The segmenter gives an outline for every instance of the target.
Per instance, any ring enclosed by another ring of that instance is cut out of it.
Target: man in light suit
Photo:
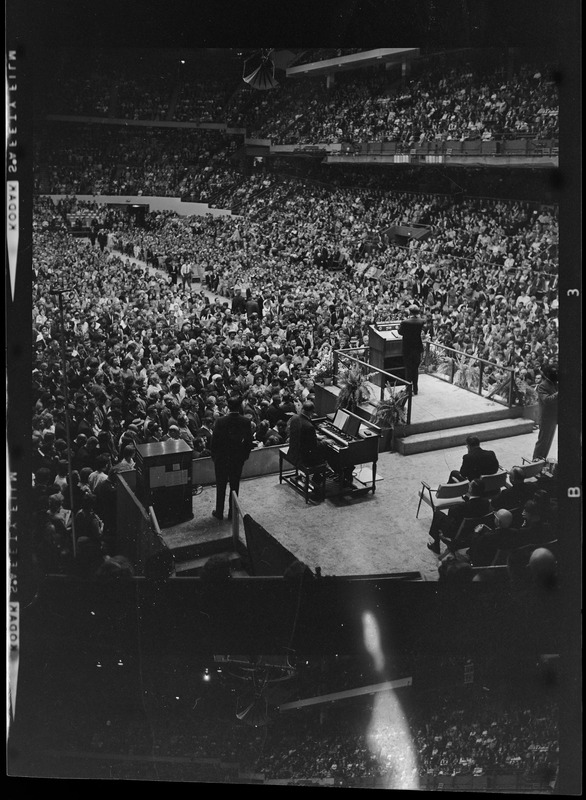
[[[233,491],[238,496],[240,480],[244,463],[248,458],[253,446],[253,432],[250,420],[241,414],[242,402],[240,395],[231,395],[228,400],[228,414],[218,418],[214,424],[210,445],[211,457],[215,467],[216,483],[216,506],[211,515],[222,521],[224,510],[226,489],[229,483],[230,488],[228,520],[232,518],[231,496]]]

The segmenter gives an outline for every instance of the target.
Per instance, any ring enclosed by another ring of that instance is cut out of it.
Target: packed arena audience
[[[138,120],[164,120],[170,114],[179,76],[177,66],[179,60],[170,53],[154,60],[148,51],[107,49],[103,51],[98,49],[84,50],[82,54],[73,44],[66,52],[60,51],[52,67],[54,82],[46,88],[50,95],[41,99],[43,109],[49,114],[118,118]],[[45,86],[42,76],[40,86]]]
[[[428,347],[423,368],[437,374],[452,370],[455,382],[479,383],[476,359],[485,359],[482,391],[498,393],[514,374],[514,404],[533,404],[540,367],[556,364],[558,343],[558,219],[555,205],[454,194],[407,191],[381,172],[315,167],[296,177],[274,168],[237,169],[232,157],[242,143],[241,134],[217,130],[45,122],[35,158],[35,193],[60,195],[57,202],[39,196],[34,207],[33,372],[33,454],[40,549],[47,570],[63,570],[72,557],[70,539],[71,519],[107,556],[115,556],[115,540],[107,514],[108,475],[132,468],[135,445],[179,436],[189,443],[197,457],[207,457],[213,422],[226,412],[228,394],[238,392],[254,428],[255,448],[285,444],[288,420],[308,397],[333,350],[368,346],[369,325],[400,318],[415,300],[425,314]],[[279,142],[394,140],[406,146],[425,140],[503,137],[508,135],[555,136],[557,99],[551,67],[485,65],[473,71],[465,59],[397,82],[397,72],[371,69],[340,75],[329,90],[323,80],[298,78],[263,94],[234,81],[234,69],[211,73],[172,59],[158,66],[139,56],[127,72],[114,60],[93,61],[75,78],[64,69],[59,111],[76,97],[75,82],[84,84],[69,111],[147,120],[221,121]],[[137,214],[74,198],[76,194],[186,197],[225,210],[226,214],[184,217],[168,210]],[[62,290],[68,397],[62,379],[57,288]],[[74,464],[71,487],[63,467],[70,456]]]
[[[112,111],[112,83],[103,72],[98,75],[81,78],[77,76],[69,76],[61,81],[59,88],[59,95],[55,97],[50,110],[53,113],[60,113],[83,116],[109,117]]]
[[[37,191],[55,194],[117,194],[124,195],[187,196],[204,203],[220,190],[238,184],[238,176],[231,167],[230,156],[238,146],[238,138],[221,132],[196,129],[149,128],[145,136],[145,128],[127,128],[116,126],[77,124],[54,124],[46,126],[39,161],[35,165],[35,187]]]
[[[541,716],[528,708],[521,707],[499,714],[492,709],[486,711],[456,703],[445,706],[423,720],[413,713],[408,718],[411,736],[415,749],[419,776],[486,774],[502,772],[519,772],[527,777],[537,774],[542,764],[555,762],[557,755],[555,707],[551,703]],[[289,725],[281,727],[272,743],[275,750],[255,764],[255,768],[269,777],[282,778],[299,777],[338,778],[342,780],[361,778],[391,777],[405,756],[401,732],[391,723],[378,726],[372,737],[367,737],[365,727],[336,714],[321,727],[316,728],[316,719],[309,720],[301,735]]]
[[[558,98],[552,65],[521,64],[508,74],[502,65],[486,67],[480,72],[467,63],[425,72],[400,82],[394,74],[369,68],[336,76],[336,82],[328,88],[323,79],[300,77],[287,80],[261,98],[254,91],[243,87],[226,106],[227,123],[246,126],[251,136],[270,139],[275,144],[357,143],[382,141],[395,142],[407,148],[431,141],[499,140],[523,136],[544,141],[558,137]]]
[[[183,81],[178,96],[173,115],[173,119],[177,121],[187,121],[205,123],[222,122],[226,120],[225,108],[233,88],[232,80],[228,81],[209,78],[202,80],[193,79]]]
[[[557,318],[555,276],[539,272],[544,242],[557,236],[555,211],[533,211],[524,203],[467,199],[455,205],[453,199],[401,193],[375,198],[360,192],[275,179],[249,200],[247,216],[180,217],[170,212],[151,212],[140,225],[125,212],[69,197],[55,205],[48,197],[35,201],[35,282],[33,294],[34,358],[34,467],[46,561],[51,570],[71,557],[68,532],[52,518],[62,509],[76,515],[99,456],[115,469],[125,469],[137,444],[177,436],[185,439],[200,457],[208,456],[212,422],[226,411],[226,395],[235,391],[244,396],[244,412],[253,422],[256,447],[284,444],[287,439],[287,419],[311,395],[317,367],[329,350],[368,344],[368,325],[401,316],[415,297],[427,312],[430,338],[457,353],[488,358],[495,366],[484,374],[489,386],[498,384],[508,368],[514,368],[521,388],[517,402],[529,402],[539,367],[557,359]],[[431,236],[417,247],[390,246],[383,237],[364,239],[364,230],[412,222],[430,224]],[[60,336],[55,287],[63,288],[69,395],[66,405],[61,379]],[[66,455],[65,413],[69,419],[76,483],[73,491],[54,484]],[[72,217],[90,219],[89,237],[72,238]],[[369,278],[363,264],[381,267],[381,280]],[[60,508],[49,509],[51,495],[62,495]],[[102,548],[114,547],[100,534]],[[100,516],[96,497],[91,511]]]
[[[406,149],[428,142],[463,141],[496,141],[519,137],[548,141],[558,137],[558,99],[554,65],[544,62],[539,64],[527,62],[504,65],[496,56],[481,65],[457,57],[431,66],[425,61],[413,63],[413,75],[398,79],[396,72],[371,67],[342,73],[328,89],[324,77],[279,79],[276,89],[260,93],[236,80],[234,69],[224,67],[211,76],[193,68],[185,76],[175,64],[151,64],[147,58],[114,69],[112,64],[98,64],[93,72],[73,77],[67,73],[53,111],[84,115],[98,115],[139,120],[167,120],[222,123],[232,127],[246,128],[250,136],[271,140],[273,144],[393,142]]]
[[[558,133],[558,109],[557,90],[553,81],[534,67],[525,66],[514,76],[506,77],[501,69],[481,77],[467,69],[452,69],[440,78],[436,75],[412,79],[394,94],[385,87],[384,75],[376,74],[369,80],[362,77],[336,83],[330,90],[319,87],[320,94],[308,103],[301,94],[298,109],[308,109],[296,119],[295,129],[281,119],[277,128],[274,123],[265,123],[265,134],[276,143],[359,142],[388,141],[411,147],[427,141],[474,140],[489,141],[523,135],[538,139],[554,139]],[[286,139],[282,136],[285,130],[291,131]]]
[[[235,720],[233,698],[230,706],[219,696],[198,698],[194,705],[182,698],[159,698],[151,690],[145,708],[131,717],[112,708],[104,708],[85,726],[83,716],[90,713],[86,703],[79,702],[74,719],[45,730],[42,725],[36,734],[39,749],[57,749],[64,755],[91,753],[105,757],[157,757],[162,770],[166,759],[174,759],[175,779],[179,779],[184,763],[211,764],[237,765],[237,774],[262,776],[262,780],[331,780],[334,785],[372,785],[373,780],[391,781],[409,755],[405,752],[405,732],[415,759],[413,779],[423,787],[443,777],[508,775],[518,779],[520,785],[533,784],[548,792],[555,777],[559,755],[557,702],[551,696],[529,701],[522,696],[505,704],[487,701],[478,688],[467,692],[448,690],[442,696],[414,703],[411,695],[399,695],[408,729],[404,731],[391,720],[379,722],[372,728],[374,700],[356,700],[327,706],[280,713],[269,704],[255,726]],[[214,776],[221,779],[222,769]]]

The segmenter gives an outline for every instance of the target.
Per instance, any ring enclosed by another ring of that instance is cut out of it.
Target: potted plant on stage
[[[382,434],[381,450],[394,450],[396,427],[405,424],[407,420],[407,409],[408,393],[407,389],[386,382],[384,397],[375,404],[375,408],[370,421],[374,424],[381,428]]]
[[[370,400],[372,396],[371,390],[368,384],[369,379],[377,373],[374,372],[364,373],[359,364],[353,364],[347,368],[341,368],[338,372],[338,384],[340,391],[336,403],[336,410],[341,408],[355,413],[360,405]]]
[[[477,391],[479,382],[479,369],[478,362],[473,355],[467,356],[456,354],[454,359],[456,368],[453,381],[453,385],[473,391]]]
[[[479,373],[478,363],[473,355],[469,356],[448,349],[443,357],[440,358],[436,368],[436,376],[443,379],[443,376],[454,385],[463,388],[475,391],[478,389]]]

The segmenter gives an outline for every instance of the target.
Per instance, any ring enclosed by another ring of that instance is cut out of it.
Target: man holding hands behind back
[[[418,394],[418,372],[424,347],[422,339],[422,333],[425,324],[425,320],[419,316],[419,307],[412,304],[409,308],[409,317],[401,322],[398,329],[398,333],[402,338],[402,347],[403,361],[405,373],[405,380],[412,383],[414,396]]]
[[[217,419],[214,425],[210,444],[211,457],[214,463],[216,479],[216,508],[212,511],[212,515],[219,520],[223,519],[226,489],[229,483],[230,488],[228,520],[232,518],[232,509],[231,498],[232,492],[238,494],[241,475],[244,464],[248,458],[253,446],[253,434],[250,420],[242,415],[242,400],[240,395],[232,395],[227,399],[228,414]]]

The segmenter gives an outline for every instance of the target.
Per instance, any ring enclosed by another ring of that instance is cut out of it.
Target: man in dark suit
[[[318,438],[316,429],[311,420],[315,408],[312,401],[307,400],[303,403],[301,413],[291,416],[289,424],[289,441],[288,460],[296,465],[311,466],[326,462],[327,448]]]
[[[425,324],[425,320],[419,316],[419,309],[415,304],[409,307],[409,317],[401,322],[399,326],[398,332],[402,339],[402,351],[405,374],[405,380],[410,381],[413,386],[413,394],[418,395],[418,373],[422,355],[424,348],[422,338],[422,334]]]
[[[242,402],[240,395],[231,395],[228,400],[228,414],[215,420],[210,446],[211,456],[214,463],[216,480],[216,508],[212,511],[212,515],[219,520],[223,519],[226,489],[229,483],[230,488],[228,520],[232,518],[231,492],[238,494],[241,475],[244,463],[248,458],[253,446],[253,432],[250,420],[244,417],[241,412]]]
[[[470,435],[466,439],[467,452],[463,457],[462,464],[459,471],[455,470],[450,473],[449,482],[460,482],[466,480],[470,481],[477,480],[483,475],[495,474],[499,468],[499,463],[494,451],[484,450],[480,447],[480,441],[478,437]]]
[[[509,481],[511,485],[502,489],[497,496],[491,499],[491,506],[495,511],[501,509],[510,510],[522,508],[527,500],[531,499],[534,494],[536,489],[536,484],[526,484],[523,470],[519,467],[513,467],[509,473]]]
[[[237,288],[231,302],[231,313],[238,315],[246,312],[246,298],[242,295],[241,290]]]
[[[539,407],[539,432],[533,455],[533,461],[547,458],[555,433],[558,421],[558,372],[554,367],[544,366],[540,371],[541,380],[537,386],[537,391]]]
[[[203,417],[201,426],[195,431],[195,436],[205,439],[207,448],[210,447],[213,433],[214,421],[214,416],[212,411],[205,411]]]
[[[484,487],[481,480],[475,479],[470,482],[469,489],[464,497],[465,503],[452,507],[447,514],[439,510],[435,510],[429,534],[433,541],[426,546],[438,556],[440,553],[440,540],[450,540],[455,537],[461,524],[464,519],[474,519],[484,517],[491,513],[490,501],[483,496]]]
[[[475,567],[493,563],[494,558],[499,550],[510,552],[531,545],[539,546],[552,541],[556,536],[549,523],[543,519],[538,505],[532,499],[525,503],[522,513],[522,523],[520,527],[516,528],[497,529],[493,531],[486,531],[473,543],[470,554]]]
[[[329,465],[330,450],[322,440],[311,420],[315,410],[314,402],[308,400],[303,403],[301,413],[290,417],[289,428],[289,441],[288,460],[297,465],[312,466],[323,463]],[[344,486],[351,486],[353,467],[345,469],[342,477]],[[325,469],[323,474],[316,473],[313,477],[314,484],[321,484],[325,479]]]
[[[271,403],[261,415],[261,418],[267,419],[271,427],[275,427],[279,420],[287,420],[286,414],[281,405],[281,395],[278,393],[274,393],[272,397]]]

